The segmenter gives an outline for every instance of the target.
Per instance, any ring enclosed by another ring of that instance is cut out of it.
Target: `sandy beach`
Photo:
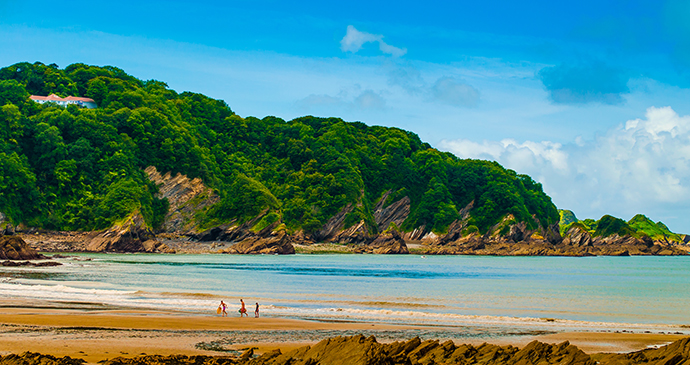
[[[152,311],[67,309],[5,300],[0,302],[0,354],[21,353],[27,351],[80,358],[92,363],[120,356],[131,357],[143,354],[227,355],[238,354],[252,346],[258,354],[278,348],[284,351],[315,343],[319,340],[294,342],[290,340],[290,334],[295,331],[314,332],[319,336],[333,336],[356,333],[360,331],[394,331],[411,327],[376,323],[326,322],[286,319],[282,318],[224,317],[213,315],[193,315],[186,313],[167,313]],[[465,342],[476,345],[486,342],[503,345],[523,346],[534,340],[550,343],[569,341],[587,353],[610,352],[628,352],[666,344],[684,337],[681,335],[665,334],[597,332],[564,332],[533,336],[522,336],[511,338],[474,338]]]

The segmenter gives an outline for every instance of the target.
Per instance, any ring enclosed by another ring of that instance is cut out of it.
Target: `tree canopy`
[[[360,221],[372,222],[371,209],[385,191],[391,191],[388,203],[408,195],[411,201],[411,214],[401,227],[405,231],[422,225],[441,233],[460,216],[458,212],[472,202],[471,223],[483,232],[509,214],[533,227],[535,216],[542,225],[557,223],[560,215],[540,184],[494,162],[458,158],[452,154],[436,150],[412,132],[339,119],[307,116],[288,121],[270,116],[262,119],[237,116],[225,102],[192,92],[178,93],[159,80],[141,81],[118,68],[73,64],[61,69],[55,65],[19,63],[0,70],[0,209],[14,221],[52,229],[88,230],[105,228],[134,211],[141,211],[150,226],[159,225],[167,207],[166,203],[155,198],[157,187],[148,180],[143,170],[146,166],[199,178],[219,193],[221,201],[198,218],[206,222],[245,221],[268,210],[290,229],[317,230],[349,203],[357,207],[345,221],[349,224]],[[29,95],[48,95],[92,97],[98,104],[98,109],[83,109],[75,106],[61,107],[48,103],[40,105],[28,99]]]

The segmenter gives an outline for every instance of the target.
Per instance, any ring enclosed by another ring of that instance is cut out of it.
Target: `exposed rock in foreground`
[[[28,245],[21,237],[15,236],[0,236],[0,259],[7,260],[30,260],[44,258],[39,253]]]
[[[378,343],[373,336],[367,338],[361,335],[349,337],[335,337],[324,340],[313,346],[306,346],[283,354],[280,350],[265,353],[255,358],[251,348],[240,357],[220,356],[196,356],[174,355],[169,356],[149,355],[128,358],[120,357],[102,362],[106,365],[171,365],[176,364],[215,365],[392,365],[434,364],[487,365],[633,365],[641,364],[676,365],[686,365],[690,363],[690,337],[656,349],[651,349],[625,354],[596,355],[596,360],[573,345],[566,342],[558,344],[549,344],[533,341],[521,349],[511,346],[500,346],[488,344],[477,346],[463,344],[456,346],[451,340],[441,343],[436,340],[421,341],[418,337],[408,341],[385,344]],[[54,365],[78,365],[85,362],[81,359],[63,358],[27,352],[20,356],[14,355],[0,356],[0,365],[18,365],[31,364]]]
[[[0,262],[0,266],[7,267],[20,267],[25,266],[38,267],[42,267],[59,266],[63,264],[53,261],[32,262],[28,261],[12,261],[8,260],[6,261]]]

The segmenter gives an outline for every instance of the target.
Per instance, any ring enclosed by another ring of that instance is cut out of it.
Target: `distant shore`
[[[91,363],[120,356],[131,357],[143,354],[169,355],[173,354],[196,355],[217,355],[238,354],[251,347],[257,353],[280,349],[284,352],[306,345],[318,342],[322,338],[315,338],[310,341],[289,341],[283,334],[295,331],[326,333],[336,336],[340,333],[387,331],[413,328],[414,327],[366,322],[324,322],[278,318],[219,317],[215,315],[194,315],[187,313],[170,313],[151,311],[113,309],[107,310],[61,308],[15,300],[1,299],[0,304],[0,354],[20,354],[26,351],[84,359]],[[687,336],[671,334],[593,332],[563,332],[542,335],[494,338],[473,338],[463,342],[475,345],[487,342],[499,345],[511,345],[521,347],[534,340],[549,343],[569,341],[587,353],[612,352],[629,352],[666,344]]]

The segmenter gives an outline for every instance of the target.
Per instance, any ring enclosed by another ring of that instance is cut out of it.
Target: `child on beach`
[[[255,318],[259,318],[259,305],[257,301],[256,305],[255,314]]]
[[[226,307],[226,305],[221,299],[219,307],[219,312],[223,313],[220,315],[223,317],[227,316]]]
[[[239,311],[241,318],[243,314],[247,316],[248,316],[244,301],[242,300],[244,299],[240,299],[241,305],[241,309]]]

